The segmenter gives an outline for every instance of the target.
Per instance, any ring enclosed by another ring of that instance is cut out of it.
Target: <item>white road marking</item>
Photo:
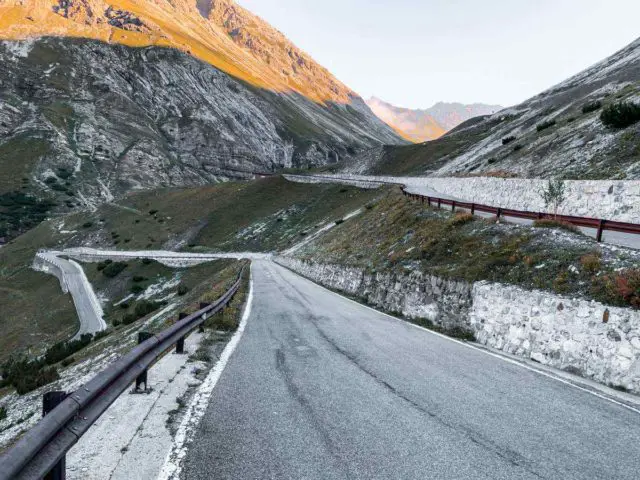
[[[189,446],[196,432],[200,422],[207,409],[213,391],[242,336],[251,313],[253,297],[253,275],[251,270],[250,276],[248,297],[241,321],[237,330],[223,351],[218,361],[191,400],[184,417],[177,431],[173,445],[158,476],[158,480],[173,480],[178,479],[182,469],[182,463],[186,455]]]

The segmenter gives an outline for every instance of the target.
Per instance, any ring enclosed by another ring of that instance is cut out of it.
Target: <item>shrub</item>
[[[569,231],[575,233],[581,233],[578,227],[568,222],[561,221],[550,219],[540,219],[534,221],[533,226],[539,228],[550,228],[561,229]]]
[[[145,258],[141,260],[144,265],[149,265],[153,263],[154,260],[149,258]]]
[[[455,214],[448,222],[449,226],[459,226],[464,225],[474,220],[474,216],[470,213],[460,212]]]
[[[614,128],[625,128],[639,121],[640,121],[640,104],[637,104],[629,102],[619,102],[619,103],[608,105],[602,112],[600,118],[604,125]]]
[[[102,271],[103,275],[109,278],[114,278],[127,268],[128,264],[121,262],[114,262],[107,265]]]
[[[622,305],[629,305],[636,309],[640,309],[640,268],[634,268],[625,270],[607,275],[597,279],[593,286],[593,293],[601,298],[604,296],[603,300]]]
[[[344,223],[344,219],[339,219],[335,221],[335,225],[340,225]]]
[[[91,226],[93,226],[93,222],[89,221],[86,222],[81,226],[86,229],[93,227]]]
[[[138,284],[134,284],[131,288],[131,292],[136,295],[137,295],[145,291],[145,289],[142,285]]]
[[[146,300],[143,300],[136,305],[134,312],[137,318],[141,318],[151,313],[159,308],[159,304],[158,303]]]
[[[516,140],[516,137],[514,136],[509,136],[502,139],[502,143],[503,145],[507,145],[511,143]]]
[[[152,216],[157,214],[158,212],[158,210],[157,210],[153,209],[155,210],[150,210],[149,212],[149,216],[150,215]]]
[[[187,294],[189,290],[189,289],[186,285],[182,284],[178,286],[177,293],[179,296],[183,296]]]
[[[494,157],[490,158],[489,158],[487,162],[489,164],[493,164],[497,162],[497,159]]]
[[[65,368],[71,365],[75,362],[75,358],[73,357],[68,357],[61,362],[62,367],[66,367]]]
[[[598,110],[603,107],[602,106],[602,102],[600,101],[595,101],[584,104],[582,108],[582,112],[583,114],[587,114]]]
[[[566,119],[567,123],[571,123],[575,121],[576,120],[575,117],[570,117]]]
[[[6,419],[7,417],[7,412],[6,407],[0,407],[0,421],[2,421]]]
[[[537,131],[540,132],[549,128],[555,125],[556,125],[556,120],[547,120],[537,125],[536,128]]]
[[[84,334],[79,339],[66,342],[62,342],[55,344],[47,349],[45,353],[44,360],[46,364],[51,365],[55,364],[84,348],[92,341],[93,336],[90,334]]]
[[[13,385],[19,395],[22,395],[59,379],[59,375],[57,371],[54,367],[47,367],[42,360],[34,360],[30,361],[25,358],[12,358],[3,365],[2,369],[3,383]]]
[[[580,262],[584,271],[589,274],[595,274],[600,271],[602,266],[601,257],[599,253],[595,252],[582,256]]]
[[[143,276],[139,276],[137,275],[132,278],[133,282],[138,283],[143,282],[149,279]]]
[[[539,193],[543,200],[547,208],[552,207],[554,215],[557,216],[558,210],[560,206],[566,199],[566,189],[564,181],[561,179],[550,179],[546,188],[542,189]]]
[[[517,152],[523,149],[524,147],[520,144],[518,144],[514,146],[513,151],[516,152]]]

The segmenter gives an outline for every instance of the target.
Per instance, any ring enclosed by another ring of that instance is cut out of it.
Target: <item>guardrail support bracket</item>
[[[148,370],[145,369],[136,379],[135,390],[131,393],[148,393],[152,390],[148,386]],[[138,344],[140,344],[152,337],[153,337],[153,334],[146,332],[138,332]],[[140,388],[143,383],[144,385],[144,391]]]
[[[176,354],[184,354],[185,352],[184,343],[185,345],[185,337],[182,337],[177,341],[176,346]],[[179,320],[181,320],[189,316],[189,315],[183,312],[182,311],[179,315],[178,321]]]
[[[605,223],[607,221],[603,220],[600,220],[597,233],[597,237],[596,238],[598,242],[602,242],[604,229]]]
[[[69,395],[63,391],[51,391],[45,393],[43,396],[43,417],[48,414]],[[60,460],[44,478],[44,480],[65,480],[66,476],[66,456],[63,456]]]

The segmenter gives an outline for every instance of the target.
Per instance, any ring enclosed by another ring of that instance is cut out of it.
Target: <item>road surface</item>
[[[220,378],[186,458],[181,478],[194,479],[608,479],[637,479],[640,468],[640,413],[479,350],[433,334],[348,301],[269,261],[253,262],[254,293],[253,306],[244,335]]]
[[[107,326],[103,318],[103,312],[100,302],[97,297],[81,266],[74,261],[61,258],[54,252],[38,252],[34,266],[38,270],[55,275],[60,281],[63,292],[71,294],[80,324],[79,328],[72,340],[78,339],[85,334],[93,334],[105,330]]]

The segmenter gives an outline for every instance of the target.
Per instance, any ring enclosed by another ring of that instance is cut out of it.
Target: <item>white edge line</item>
[[[252,271],[250,266],[249,292],[241,321],[236,331],[224,349],[219,360],[212,369],[203,383],[198,389],[188,405],[187,410],[175,436],[173,444],[167,455],[162,468],[158,476],[158,480],[169,480],[178,478],[182,470],[182,463],[186,455],[187,451],[202,418],[207,409],[212,394],[230,358],[234,352],[244,332],[252,309],[253,293],[253,280]]]
[[[403,319],[393,316],[364,304],[360,303],[345,296],[329,289],[312,280],[301,275],[289,268],[274,261],[279,266],[288,270],[300,277],[309,281],[315,285],[350,302],[392,319],[403,324],[423,331],[468,348],[485,354],[536,373],[592,395],[627,409],[640,415],[640,409],[581,386],[552,374],[499,354],[489,351],[482,347],[458,340],[420,326]]]

